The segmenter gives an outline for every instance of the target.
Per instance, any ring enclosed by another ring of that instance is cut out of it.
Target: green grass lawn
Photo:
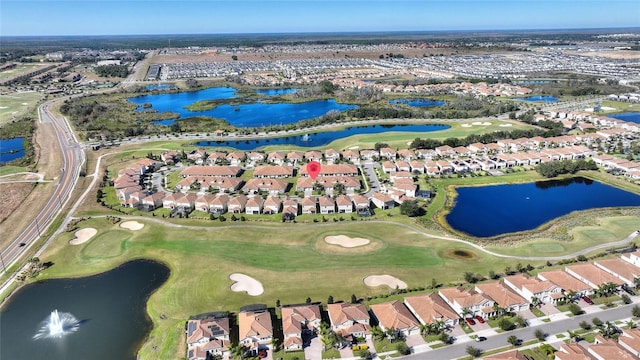
[[[4,95],[0,95],[0,126],[10,121],[15,118],[18,118],[34,110],[36,105],[43,96],[37,92],[23,92],[21,93],[13,93]]]
[[[42,67],[47,66],[47,64],[35,63],[16,63],[17,66],[14,68],[0,71],[0,82],[10,78],[36,70]]]
[[[180,343],[183,339],[184,321],[189,315],[218,310],[238,311],[241,306],[253,303],[275,304],[277,298],[284,304],[304,302],[307,296],[316,301],[323,301],[331,294],[337,300],[348,300],[352,294],[363,297],[389,293],[388,287],[367,288],[361,279],[372,274],[390,274],[408,283],[409,287],[425,286],[435,277],[440,283],[461,282],[465,270],[486,274],[490,268],[501,269],[508,264],[513,266],[514,261],[492,258],[461,244],[452,244],[426,237],[396,225],[370,222],[326,223],[283,226],[261,226],[245,223],[241,226],[189,229],[165,226],[140,219],[147,226],[139,231],[125,230],[103,218],[94,218],[80,223],[79,227],[94,227],[99,233],[84,245],[72,246],[67,242],[75,236],[71,233],[62,233],[41,257],[42,261],[52,261],[55,265],[43,272],[42,278],[81,276],[108,270],[128,260],[139,258],[151,258],[165,263],[172,271],[169,279],[149,300],[148,311],[155,325],[148,342],[143,345],[140,355],[144,359],[154,358],[153,346],[157,346],[161,358],[182,357]],[[227,277],[234,272],[241,272],[260,280],[265,288],[264,294],[256,297],[230,291],[231,280]],[[368,238],[373,242],[361,248],[349,249],[328,245],[323,240],[325,236],[337,234]],[[462,249],[476,254],[471,260],[459,260],[448,255],[451,248]],[[185,220],[181,224],[203,223],[193,220]],[[165,314],[167,318],[159,321],[160,314]]]
[[[28,169],[25,167],[9,165],[2,165],[4,166],[0,166],[0,176],[2,176],[16,173],[20,172],[24,172]]]

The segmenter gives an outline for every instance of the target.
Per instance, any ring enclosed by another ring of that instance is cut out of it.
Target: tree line
[[[579,159],[577,160],[564,160],[554,161],[537,165],[536,170],[539,174],[543,176],[548,178],[552,178],[564,174],[573,174],[581,170],[598,170],[597,166],[592,159]]]

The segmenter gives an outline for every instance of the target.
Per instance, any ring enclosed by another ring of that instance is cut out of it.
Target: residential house
[[[618,337],[618,344],[621,346],[634,356],[640,360],[640,329],[635,328],[633,329],[625,329],[622,331],[622,335]]]
[[[382,171],[385,173],[389,173],[397,171],[397,168],[395,163],[387,160],[388,161],[384,161],[381,165]]]
[[[440,289],[438,293],[440,296],[460,317],[479,316],[483,318],[487,318],[495,314],[496,312],[494,308],[495,301],[486,295],[473,290],[467,290],[460,287],[448,288]]]
[[[379,152],[375,150],[369,149],[365,149],[360,151],[360,155],[363,160],[367,160],[370,161],[379,156]]]
[[[318,202],[319,206],[319,210],[321,214],[331,214],[336,212],[336,207],[334,199],[333,199],[329,197],[324,197],[324,196],[319,198]]]
[[[353,211],[353,203],[351,199],[351,198],[346,195],[340,195],[336,198],[337,212],[340,213],[352,213]]]
[[[576,296],[580,296],[590,295],[594,290],[587,284],[570,275],[566,272],[562,270],[552,270],[548,271],[539,272],[537,276],[540,280],[545,281],[549,281],[557,286],[561,288],[565,296],[571,292],[575,292]]]
[[[239,176],[242,171],[242,168],[235,166],[188,166],[183,169],[180,173],[181,177],[185,178],[189,176],[202,177],[214,177],[218,176],[223,177],[235,177]]]
[[[249,180],[242,188],[245,193],[250,194],[254,194],[260,192],[268,192],[270,195],[275,196],[282,194],[286,192],[289,186],[289,182],[283,179],[258,178],[254,178]]]
[[[383,194],[379,192],[374,192],[370,200],[377,208],[384,210],[391,209],[395,207],[395,202],[393,198],[385,194]]]
[[[325,159],[327,163],[332,164],[339,160],[340,160],[340,152],[334,149],[326,149],[324,155]]]
[[[405,297],[404,302],[407,307],[413,314],[421,324],[425,325],[437,322],[442,322],[448,327],[454,327],[458,322],[460,317],[437,293],[429,293],[429,294],[407,297]]]
[[[259,350],[265,348],[270,345],[273,337],[273,329],[270,312],[266,309],[247,311],[242,311],[238,314],[239,332],[239,343],[249,348],[251,352],[255,353]]]
[[[494,300],[497,305],[498,306],[508,312],[516,312],[529,309],[530,303],[520,295],[500,281],[488,283],[478,284],[475,286],[475,290],[479,292],[487,295]]]
[[[228,313],[215,313],[202,318],[193,318],[188,320],[186,333],[187,337],[187,359],[197,359],[201,353],[205,353],[205,359],[212,355],[224,355],[228,352],[228,348],[230,344],[230,327]]]
[[[326,176],[358,176],[359,174],[358,169],[355,165],[351,164],[326,164],[322,166],[318,178]],[[309,175],[306,166],[299,169],[299,175],[302,177],[308,177]]]
[[[360,216],[371,216],[370,201],[367,197],[358,194],[354,194],[350,196],[354,204],[356,211],[356,213]]]
[[[528,301],[535,305],[537,302],[548,303],[554,303],[564,297],[561,288],[554,284],[548,281],[543,281],[537,278],[530,277],[523,274],[516,274],[504,278],[504,284],[514,290]]]
[[[631,287],[635,287],[634,279],[640,277],[640,267],[634,265],[619,258],[615,258],[611,259],[604,259],[596,261],[593,264],[606,272],[623,281],[627,285]]]
[[[252,151],[254,152],[249,152],[246,156],[248,161],[254,164],[263,162],[264,160],[265,162],[266,157],[264,153],[258,152]]]
[[[203,164],[207,157],[207,152],[203,149],[196,149],[187,153],[187,159],[199,165]]]
[[[407,162],[414,160],[416,158],[416,154],[413,150],[409,149],[401,149],[397,151],[397,154],[399,158]]]
[[[269,153],[267,156],[267,162],[278,165],[284,165],[285,161],[286,155],[284,152],[280,151],[276,151]],[[255,173],[254,171],[254,176],[256,176]]]
[[[231,166],[240,166],[242,163],[246,158],[246,154],[244,152],[238,151],[237,151],[229,153],[226,157],[226,158],[229,162],[230,167]]]
[[[524,354],[518,350],[511,350],[509,351],[497,354],[486,356],[483,357],[484,360],[529,360],[529,358]]]
[[[410,163],[410,170],[412,174],[421,174],[425,172],[425,163],[419,160],[412,160]]]
[[[176,151],[165,151],[167,152],[162,152],[160,156],[161,160],[167,165],[171,165],[179,161],[180,157],[180,153]]]
[[[236,214],[239,214],[245,212],[245,209],[248,198],[244,195],[239,195],[233,197],[229,199],[227,207],[229,212]]]
[[[287,162],[290,166],[294,166],[303,161],[304,155],[302,152],[298,151],[291,151],[287,154],[286,159],[287,157]]]
[[[282,207],[283,218],[287,219],[292,220],[298,215],[300,210],[299,209],[300,207],[298,201],[294,199],[287,198],[283,200],[283,209]]]
[[[381,158],[385,158],[389,160],[395,160],[397,155],[397,151],[394,149],[388,147],[384,147],[379,149],[379,153]]]
[[[590,345],[587,350],[589,354],[599,360],[626,360],[639,359],[630,353],[622,346],[619,343],[612,339],[606,339],[599,335],[597,335],[594,344]]]
[[[332,330],[346,338],[351,337],[360,338],[371,337],[370,318],[369,314],[363,304],[339,303],[335,303],[333,304],[327,304],[327,310],[331,324]]]
[[[280,210],[282,202],[279,197],[275,196],[269,196],[264,200],[262,213],[267,214],[276,214],[280,212]]]
[[[593,360],[594,358],[588,354],[588,352],[586,348],[577,343],[570,343],[568,344],[560,344],[559,350],[555,352],[555,360]]]
[[[621,259],[630,263],[636,266],[640,266],[640,249],[638,249],[633,252],[628,253],[624,253],[621,255]]]
[[[317,207],[317,198],[315,197],[304,197],[301,201],[300,206],[301,204],[301,210],[302,214],[315,214],[318,212]]]
[[[306,152],[305,152],[304,156],[305,158],[308,162],[313,161],[322,162],[323,158],[322,153],[319,151],[315,150],[311,150]]]
[[[217,214],[217,215],[226,213],[228,209],[229,197],[229,195],[225,194],[217,194],[214,199],[210,202],[210,205],[209,212],[213,214]]]
[[[608,283],[612,283],[620,286],[625,282],[596,266],[590,263],[586,263],[582,264],[578,264],[565,267],[566,272],[589,285],[594,289],[596,289],[602,285]]]
[[[353,164],[358,165],[360,164],[360,153],[356,150],[344,150],[342,154],[342,158],[347,161]]]
[[[207,165],[212,165],[210,166],[221,164],[227,161],[226,158],[228,153],[224,152],[216,151],[208,155],[207,159],[206,161]]]
[[[268,166],[257,166],[254,170],[253,174],[254,178],[287,178],[293,176],[293,167],[289,166],[277,165],[270,165],[272,166],[266,165]]]
[[[195,209],[204,212],[209,212],[211,205],[211,204],[215,198],[215,195],[211,194],[200,194],[196,199],[194,205],[195,205]]]
[[[252,196],[254,197],[249,197],[246,203],[245,208],[245,212],[248,214],[258,214],[262,213],[264,204],[264,199],[260,196]]]
[[[302,350],[303,345],[303,341],[302,337],[304,332],[311,332],[318,329],[321,321],[321,317],[319,305],[300,305],[302,306],[285,307],[287,306],[281,308],[282,320],[282,329],[284,337],[283,346],[286,351],[298,350]]]
[[[163,202],[163,200],[166,194],[163,192],[156,192],[156,193],[149,195],[145,197],[141,200],[141,204],[142,210],[147,211],[152,211],[162,206]]]
[[[405,305],[404,303],[399,300],[394,301],[370,305],[370,309],[379,323],[380,328],[384,331],[392,329],[406,336],[415,334],[419,334],[420,328],[420,324]]]

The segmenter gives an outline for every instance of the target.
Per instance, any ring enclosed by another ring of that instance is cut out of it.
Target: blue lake
[[[199,146],[232,147],[241,150],[253,150],[266,145],[291,145],[303,147],[316,147],[326,145],[335,140],[358,134],[371,134],[389,132],[428,132],[444,130],[450,128],[450,125],[440,124],[426,124],[422,125],[377,125],[349,127],[339,131],[327,132],[310,133],[306,135],[295,135],[284,137],[266,139],[241,140],[219,141],[200,141],[194,145]]]
[[[55,279],[29,284],[17,290],[3,306],[0,312],[0,359],[34,359],[67,360],[72,359],[135,360],[137,350],[150,331],[152,324],[146,313],[146,304],[148,297],[169,277],[169,269],[160,263],[143,260],[136,260],[124,264],[108,272],[93,276],[71,279]],[[47,338],[34,340],[33,336],[43,320],[47,318],[53,310],[72,314],[81,323],[77,331],[65,335],[61,338]]]
[[[295,123],[299,121],[319,117],[333,110],[342,111],[355,108],[357,105],[339,104],[334,100],[319,100],[301,103],[286,103],[266,104],[261,102],[236,105],[223,104],[209,110],[201,111],[189,111],[185,107],[202,100],[209,100],[232,99],[236,97],[237,91],[229,87],[216,87],[197,91],[147,95],[132,98],[128,99],[139,106],[148,103],[152,105],[150,109],[160,112],[172,112],[180,114],[181,119],[196,116],[207,116],[222,119],[237,127],[257,127]],[[266,94],[279,91],[288,92],[295,91],[295,89],[271,89],[262,91]],[[154,122],[160,125],[170,125],[176,120],[165,120]]]
[[[631,112],[627,113],[609,114],[605,115],[608,117],[617,119],[629,122],[640,123],[640,112]]]
[[[394,99],[389,101],[390,104],[402,104],[407,105],[413,107],[430,107],[441,106],[445,104],[445,101],[439,100],[426,99],[421,98],[413,99],[397,98],[399,99]]]
[[[24,138],[19,138],[6,139],[0,140],[0,164],[5,163],[16,160],[26,155],[23,145]]]
[[[640,195],[629,192],[591,180],[579,177],[566,180],[554,180],[523,184],[503,185],[472,187],[462,187],[456,188],[458,195],[454,206],[451,211],[446,217],[447,222],[456,230],[478,237],[488,237],[508,233],[533,229],[551,220],[577,210],[584,210],[596,208],[628,206],[640,206]]]
[[[294,88],[280,88],[278,89],[259,89],[253,90],[257,93],[263,95],[270,96],[283,95],[290,94],[298,90]]]
[[[513,98],[516,100],[532,102],[546,102],[550,103],[557,102],[557,98],[553,96],[543,96],[537,95],[539,96],[533,96],[525,97]]]

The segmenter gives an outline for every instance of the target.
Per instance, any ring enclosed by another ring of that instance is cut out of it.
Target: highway
[[[77,182],[80,172],[85,160],[84,151],[67,122],[64,118],[57,118],[47,109],[47,104],[43,104],[38,109],[40,123],[50,123],[55,131],[63,158],[63,163],[54,192],[44,207],[34,217],[32,222],[25,228],[21,234],[2,250],[0,258],[3,272],[21,257],[26,250],[48,229],[52,220],[66,203]]]

